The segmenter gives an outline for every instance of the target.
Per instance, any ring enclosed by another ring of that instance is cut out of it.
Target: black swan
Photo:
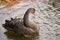
[[[11,18],[11,20],[5,20],[5,24],[2,24],[2,26],[6,29],[14,32],[18,34],[23,34],[24,35],[25,34],[30,35],[38,33],[39,35],[39,26],[35,23],[30,22],[29,19],[29,15],[30,13],[34,14],[35,13],[35,9],[33,8],[29,8],[25,13],[24,17],[22,19],[20,18],[14,18],[16,19]],[[23,21],[22,22],[22,20],[23,20]]]

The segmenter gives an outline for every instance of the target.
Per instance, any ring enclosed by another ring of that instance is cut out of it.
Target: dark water
[[[7,15],[0,15],[0,40],[39,40],[39,36],[30,37],[26,37],[22,35],[19,35],[10,31],[8,31],[2,27],[2,23],[3,24],[5,19],[8,19],[9,16]]]

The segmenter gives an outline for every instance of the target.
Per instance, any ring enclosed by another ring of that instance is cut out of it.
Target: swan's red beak
[[[35,12],[34,15],[35,16],[38,14]]]

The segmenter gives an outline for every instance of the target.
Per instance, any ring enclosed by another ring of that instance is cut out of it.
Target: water
[[[39,5],[30,5],[31,6],[23,7],[22,9],[17,9],[17,10],[13,9],[14,11],[11,10],[11,9],[8,9],[8,11],[0,11],[0,12],[3,12],[0,14],[0,40],[60,40],[60,10],[59,10],[60,8],[58,8],[58,6],[60,7],[59,5],[57,6],[57,7],[53,7],[48,5],[39,4]],[[22,36],[12,32],[8,31],[2,27],[2,25],[3,24],[5,19],[9,19],[10,18],[13,17],[13,18],[18,15],[19,17],[22,17],[22,16],[28,8],[32,7],[35,8],[37,12],[37,16],[36,16],[36,19],[33,19],[36,22],[40,24],[40,33],[39,34],[40,34],[40,36],[32,37],[32,38],[26,38],[26,37]],[[9,10],[11,10],[10,12]],[[2,13],[4,13],[3,15]],[[39,9],[39,8],[41,8]],[[42,9],[40,10],[40,9]],[[43,6],[42,5],[43,5]],[[20,7],[20,6],[19,7]],[[7,13],[6,13],[7,12]],[[9,14],[8,14],[9,13]]]

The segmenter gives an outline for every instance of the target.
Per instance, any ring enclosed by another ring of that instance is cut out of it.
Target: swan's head
[[[30,8],[26,11],[29,13],[35,14],[33,13],[35,13],[35,9],[34,8]]]
[[[27,11],[27,13],[31,13],[36,16],[37,15],[35,11],[36,11],[35,8],[29,8]]]
[[[33,8],[29,8],[28,11],[33,14],[35,13],[35,9]]]

